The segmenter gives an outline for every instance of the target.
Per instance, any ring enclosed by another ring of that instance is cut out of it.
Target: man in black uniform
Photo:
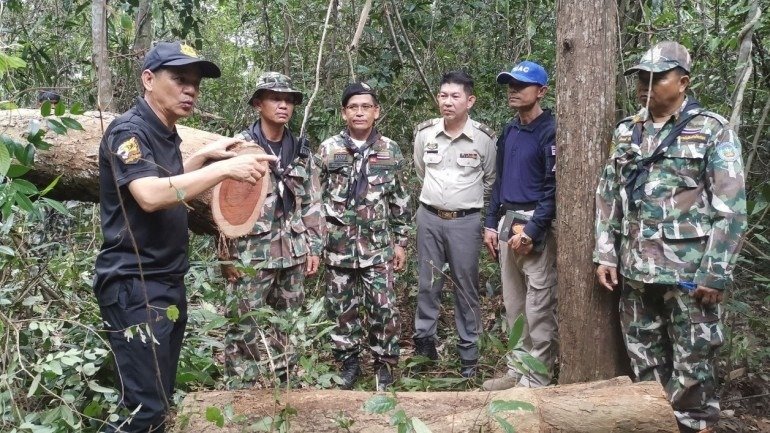
[[[202,77],[218,77],[222,74],[215,64],[199,58],[193,49],[178,42],[157,44],[145,57],[142,75],[144,95],[137,99],[135,106],[111,123],[102,140],[99,153],[101,222],[104,239],[96,264],[94,288],[109,341],[114,353],[123,405],[134,416],[130,420],[123,417],[104,428],[109,432],[163,432],[187,318],[186,291],[183,278],[188,269],[188,217],[184,202],[200,194],[226,178],[255,183],[266,171],[261,162],[275,157],[250,155],[235,156],[226,149],[239,141],[234,139],[222,139],[206,145],[183,162],[179,148],[181,141],[175,127],[176,121],[191,114],[197,98]],[[207,160],[220,160],[203,167]]]

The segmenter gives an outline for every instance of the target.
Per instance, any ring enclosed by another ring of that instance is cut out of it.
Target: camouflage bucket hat
[[[254,99],[258,98],[260,92],[267,90],[283,93],[293,93],[295,106],[301,104],[303,99],[303,94],[299,91],[292,88],[291,79],[285,75],[275,72],[266,72],[261,74],[257,81],[256,89],[252,96],[247,103],[251,106],[253,103]]]
[[[679,43],[671,41],[664,41],[655,45],[642,56],[638,64],[625,71],[624,75],[629,75],[641,71],[648,71],[654,73],[667,71],[677,67],[681,67],[689,73],[691,68],[691,58],[687,49]]]

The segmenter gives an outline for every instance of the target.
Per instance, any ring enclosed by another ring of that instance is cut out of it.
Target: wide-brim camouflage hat
[[[676,67],[680,67],[689,73],[692,65],[691,57],[687,49],[679,43],[671,41],[664,41],[655,45],[644,54],[637,65],[633,66],[625,71],[623,75],[629,75],[641,71],[646,71],[655,73],[668,71]]]
[[[292,87],[291,79],[286,75],[275,72],[264,72],[258,79],[256,89],[252,96],[248,101],[248,105],[253,105],[253,101],[259,97],[260,93],[268,90],[281,93],[291,93],[294,97],[295,106],[301,104],[303,100],[303,93]]]

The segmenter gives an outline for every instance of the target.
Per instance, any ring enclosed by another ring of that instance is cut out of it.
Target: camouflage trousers
[[[721,309],[719,305],[701,306],[687,293],[675,285],[646,284],[635,281],[625,280],[623,286],[620,307],[620,314],[627,351],[638,381],[656,381],[662,382],[679,424],[698,430],[711,426],[718,421],[720,409],[718,397],[715,390],[717,381],[714,367],[718,350],[725,340],[720,319]]]
[[[228,284],[228,289],[235,300],[237,307],[230,311],[230,317],[238,317],[239,321],[228,330],[225,339],[225,356],[227,375],[235,377],[235,381],[246,385],[254,383],[259,374],[259,366],[273,367],[276,374],[283,374],[296,363],[296,355],[287,335],[276,323],[264,332],[260,327],[254,312],[261,307],[269,306],[278,312],[300,308],[304,300],[304,275],[305,263],[281,269],[257,269],[255,277],[243,277],[235,283]]]
[[[327,284],[326,301],[327,310],[330,320],[336,321],[336,325],[331,334],[334,345],[334,356],[339,361],[343,361],[349,357],[358,355],[364,343],[364,331],[362,314],[366,316],[368,324],[368,343],[375,359],[395,365],[398,361],[401,324],[394,288],[394,268],[392,260],[368,267],[355,269],[330,266],[326,268],[326,280]]]

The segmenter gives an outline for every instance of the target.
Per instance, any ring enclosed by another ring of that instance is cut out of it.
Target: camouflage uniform
[[[400,321],[394,288],[394,245],[406,246],[410,220],[409,193],[404,189],[403,172],[404,160],[398,144],[374,131],[373,144],[361,154],[349,150],[345,143],[349,140],[347,130],[321,143],[317,157],[323,194],[323,212],[326,219],[327,239],[324,253],[327,285],[327,309],[331,320],[338,322],[331,335],[335,345],[335,357],[340,361],[359,354],[365,334],[358,308],[364,306],[369,324],[369,345],[376,359],[395,365],[399,354]],[[364,170],[368,182],[362,199],[357,199],[353,186],[359,169]]]
[[[722,291],[730,279],[739,249],[739,242],[746,225],[746,206],[743,168],[739,141],[722,116],[703,110],[688,121],[676,140],[664,151],[663,158],[652,164],[641,192],[630,197],[626,187],[640,160],[651,155],[681,117],[697,113],[690,108],[693,101],[687,97],[678,112],[657,132],[646,109],[620,122],[615,130],[611,155],[603,171],[597,191],[596,242],[594,261],[599,264],[618,268],[624,279],[622,287],[620,309],[627,350],[638,380],[657,380],[663,383],[680,424],[693,429],[705,428],[719,420],[719,403],[715,391],[716,379],[713,368],[716,352],[724,341],[719,305],[702,306],[689,296],[686,287],[689,282]]]
[[[321,213],[319,185],[317,171],[309,148],[301,138],[294,143],[295,155],[283,172],[282,181],[274,170],[270,173],[273,191],[269,192],[263,206],[263,212],[249,234],[229,243],[229,258],[251,265],[257,271],[255,276],[243,276],[235,283],[228,284],[228,290],[238,299],[236,311],[231,311],[230,316],[244,315],[266,305],[280,311],[295,309],[301,306],[304,300],[303,288],[305,265],[308,256],[320,256],[323,245],[323,221]],[[267,351],[254,317],[248,317],[237,326],[229,331],[225,340],[225,350],[227,369],[231,375],[236,375],[247,382],[256,377],[260,350]],[[285,333],[276,326],[266,337],[273,365],[279,374],[284,374],[296,361],[296,357]],[[301,94],[291,89],[291,83],[286,76],[276,73],[265,73],[260,78],[253,100],[262,89],[297,93],[296,102],[301,102]],[[240,135],[242,139],[263,144],[258,137],[260,128],[258,121]],[[292,204],[285,212],[281,197],[288,192]],[[287,129],[283,140],[294,139]]]

